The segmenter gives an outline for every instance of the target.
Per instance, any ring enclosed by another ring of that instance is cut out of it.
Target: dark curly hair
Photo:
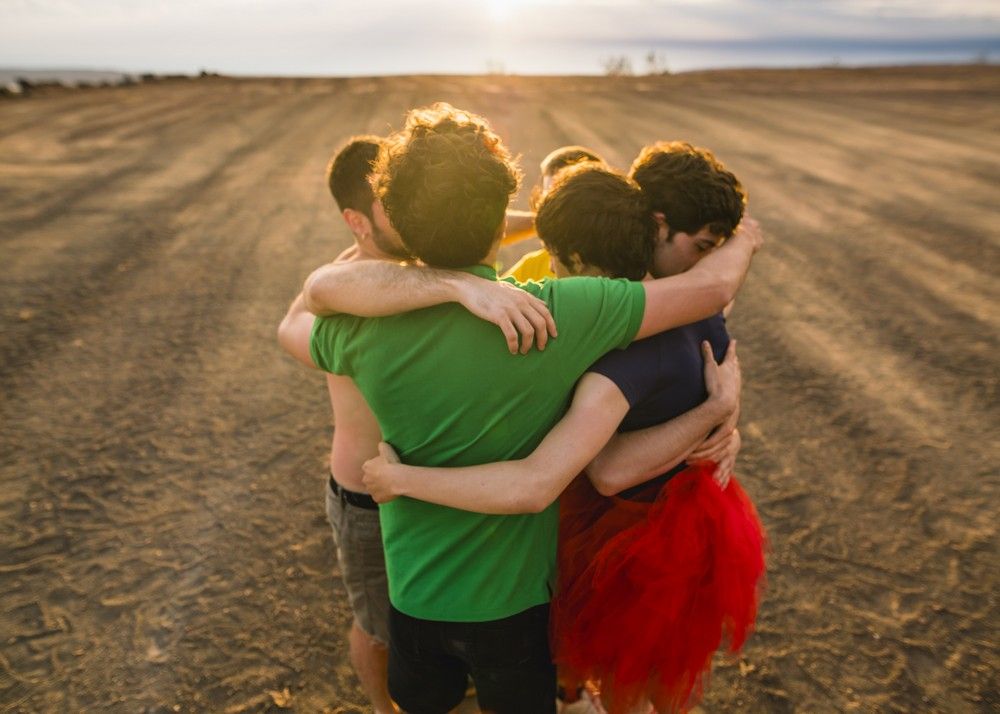
[[[368,180],[384,139],[373,135],[358,135],[350,138],[347,142],[329,161],[326,171],[326,178],[329,189],[340,210],[353,209],[372,219],[372,205],[374,201],[374,193]]]
[[[508,204],[520,183],[521,173],[511,155],[484,118],[442,102],[430,106],[409,111],[404,129],[389,138],[375,167],[373,185],[391,222],[412,254],[429,265],[451,268],[473,265],[483,260],[501,234]]]
[[[558,174],[553,185],[539,203],[535,222],[538,235],[551,253],[555,254],[564,265],[572,264],[571,257],[575,252],[583,264],[596,267],[608,276],[640,280],[644,277],[652,261],[656,223],[647,199],[637,184],[622,174],[592,162],[585,162],[562,170]]]
[[[633,163],[629,174],[646,194],[653,211],[664,213],[671,237],[678,232],[694,234],[706,226],[713,235],[723,238],[729,238],[742,219],[746,198],[746,194],[736,176],[725,168],[709,150],[693,146],[686,142],[660,142],[643,148]]]

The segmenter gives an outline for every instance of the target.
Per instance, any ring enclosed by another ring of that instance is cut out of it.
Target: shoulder
[[[584,300],[624,298],[645,292],[641,283],[627,280],[623,278],[589,277],[578,276],[546,281],[544,284],[549,288],[553,295],[557,295],[565,299]]]

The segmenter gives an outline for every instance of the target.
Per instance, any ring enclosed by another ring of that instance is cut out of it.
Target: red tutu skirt
[[[660,712],[684,711],[698,700],[714,654],[725,637],[730,652],[738,652],[753,627],[764,570],[765,535],[754,506],[734,478],[723,491],[712,478],[710,465],[690,466],[665,484],[652,502],[600,497],[584,476],[576,478],[560,500],[559,589],[552,606],[553,648],[565,684],[572,686],[588,680],[600,683],[603,703],[611,714],[625,714],[647,699]]]

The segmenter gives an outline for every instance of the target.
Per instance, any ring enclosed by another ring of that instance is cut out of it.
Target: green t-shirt
[[[364,318],[342,315],[315,320],[310,347],[313,360],[323,370],[352,377],[378,419],[384,439],[395,447],[404,463],[428,466],[467,466],[528,456],[566,411],[575,382],[600,355],[631,343],[644,316],[645,292],[640,282],[582,277],[520,285],[547,302],[560,334],[541,352],[534,349],[526,355],[511,355],[498,328],[451,303],[384,318]],[[399,610],[416,618],[463,622],[487,621],[507,617],[549,600],[555,567],[558,507],[555,503],[540,514],[488,515],[458,510],[402,497],[380,507],[391,603]],[[496,271],[483,265],[465,271],[496,280]]]

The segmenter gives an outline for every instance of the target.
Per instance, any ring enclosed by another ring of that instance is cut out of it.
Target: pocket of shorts
[[[341,538],[341,532],[343,525],[343,513],[344,507],[338,495],[334,494],[327,484],[326,491],[326,508],[327,518],[332,530],[335,543],[339,546]]]

